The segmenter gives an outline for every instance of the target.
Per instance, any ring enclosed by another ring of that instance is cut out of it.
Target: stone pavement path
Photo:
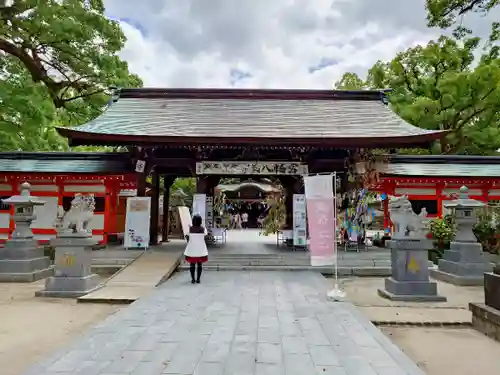
[[[164,374],[207,375],[253,375],[257,374],[284,375],[345,375],[403,375],[424,374],[412,362],[360,313],[349,303],[334,303],[325,301],[327,283],[321,275],[313,272],[205,272],[200,285],[190,285],[188,273],[179,273],[151,293],[108,318],[70,346],[62,349],[29,371],[25,375],[156,375]]]

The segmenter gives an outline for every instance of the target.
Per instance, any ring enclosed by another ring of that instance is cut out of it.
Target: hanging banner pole
[[[335,259],[334,266],[334,289],[327,293],[327,297],[331,300],[335,301],[339,301],[343,299],[347,294],[342,290],[341,291],[338,275],[338,264],[337,231],[338,210],[337,193],[337,174],[338,173],[334,172],[333,177],[333,183],[334,205],[334,232],[335,236],[334,249],[334,255]]]
[[[310,239],[309,249],[311,256],[311,266],[333,266],[335,288],[327,293],[327,298],[331,300],[337,301],[345,297],[345,293],[340,289],[338,275],[337,229],[337,173],[320,174],[304,176],[304,181]]]

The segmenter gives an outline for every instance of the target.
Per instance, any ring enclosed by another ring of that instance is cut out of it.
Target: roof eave
[[[371,148],[387,148],[396,147],[413,148],[426,147],[431,143],[442,138],[446,135],[447,131],[439,131],[416,135],[375,137],[327,138],[323,137],[311,138],[304,138],[242,137],[201,137],[179,136],[156,136],[134,135],[108,134],[84,132],[64,127],[58,127],[57,130],[61,136],[68,138],[72,146],[83,145],[96,145],[115,144],[151,146],[186,145],[213,145],[224,146],[245,145],[302,146],[354,148],[362,147]]]

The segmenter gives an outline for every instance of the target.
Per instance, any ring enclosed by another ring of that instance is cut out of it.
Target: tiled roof
[[[70,152],[66,153],[58,152],[42,152],[38,153],[22,152],[6,152],[0,154],[0,173],[46,173],[71,174],[75,173],[94,174],[108,174],[134,172],[128,155],[123,153],[84,153]]]
[[[464,156],[458,156],[454,155],[448,156],[443,155],[431,156],[402,156],[394,156],[391,161],[382,167],[382,172],[388,176],[443,177],[500,177],[500,157]]]
[[[357,139],[365,143],[393,140],[407,144],[428,142],[441,137],[443,133],[418,128],[407,123],[396,115],[384,102],[384,94],[379,91],[359,91],[267,90],[181,90],[138,89],[134,90],[123,90],[120,97],[101,116],[86,124],[75,128],[59,128],[59,132],[77,144],[83,144],[82,139],[103,142],[113,140],[152,142],[173,142],[186,141],[227,143],[239,139],[268,140],[272,141],[289,140],[299,144],[314,140],[327,144],[334,139],[339,147],[348,140]]]

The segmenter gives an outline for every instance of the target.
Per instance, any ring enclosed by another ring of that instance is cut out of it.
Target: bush
[[[437,264],[439,259],[441,259],[444,251],[450,247],[450,243],[453,239],[455,235],[455,226],[453,220],[451,216],[446,216],[443,218],[438,218],[434,219],[429,222],[428,226],[433,242],[433,248],[429,250],[428,255],[428,259],[430,260],[435,264]]]

